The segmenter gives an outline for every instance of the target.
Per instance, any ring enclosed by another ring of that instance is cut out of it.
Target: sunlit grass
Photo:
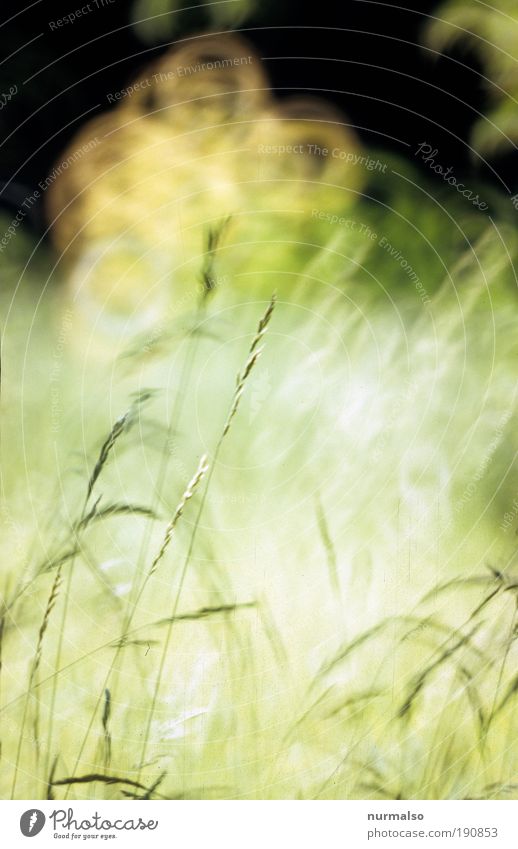
[[[255,53],[249,63],[126,94],[114,109],[88,123],[71,145],[72,166],[45,191],[54,251],[34,247],[21,228],[0,258],[5,283],[0,292],[2,321],[1,516],[2,584],[0,696],[2,798],[502,798],[516,795],[515,711],[517,470],[516,465],[516,242],[512,207],[487,188],[488,215],[482,214],[444,182],[428,183],[418,171],[386,153],[365,152],[340,114],[316,100],[274,99]],[[219,51],[232,57],[249,48],[233,37],[210,37],[165,53],[142,74],[160,73]],[[309,153],[307,145],[326,147],[328,155]]]

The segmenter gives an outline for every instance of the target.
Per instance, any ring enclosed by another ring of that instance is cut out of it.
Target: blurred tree
[[[449,49],[455,42],[461,42],[475,51],[483,63],[488,102],[486,115],[476,122],[472,134],[472,144],[475,150],[486,155],[502,154],[513,150],[518,137],[518,8],[516,0],[492,0],[491,5],[477,0],[449,0],[439,8],[426,31],[426,42],[433,48],[439,50]]]

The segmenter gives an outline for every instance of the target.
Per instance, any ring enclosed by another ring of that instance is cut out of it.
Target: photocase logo
[[[23,835],[27,837],[32,837],[37,835],[42,829],[45,823],[45,815],[41,810],[35,809],[30,809],[23,813],[20,819],[20,829]]]

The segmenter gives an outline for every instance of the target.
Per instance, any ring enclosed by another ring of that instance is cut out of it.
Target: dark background
[[[422,0],[397,9],[386,2],[345,0],[336,8],[330,3],[301,5],[293,0],[266,0],[259,11],[241,29],[264,57],[277,94],[320,90],[344,110],[366,145],[394,150],[417,163],[412,153],[420,142],[427,141],[440,151],[440,162],[452,166],[459,175],[470,173],[495,184],[499,182],[489,168],[474,159],[468,144],[470,128],[488,100],[479,76],[480,66],[473,52],[459,47],[450,56],[439,58],[421,46],[425,18],[437,8],[437,2]],[[131,3],[118,0],[59,30],[51,31],[48,23],[83,6],[83,0],[24,0],[0,13],[0,91],[5,91],[15,82],[20,93],[0,111],[0,180],[4,183],[16,173],[15,183],[2,193],[3,204],[17,207],[17,191],[23,198],[51,168],[66,142],[86,120],[108,107],[106,93],[122,88],[140,68],[165,49],[166,45],[150,47],[140,41],[130,23]],[[195,9],[180,18],[183,36],[203,29],[203,14]],[[512,155],[494,163],[497,170],[512,187],[516,161]]]

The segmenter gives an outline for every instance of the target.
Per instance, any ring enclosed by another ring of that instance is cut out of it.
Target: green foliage
[[[201,29],[219,31],[239,27],[258,7],[258,0],[219,0],[219,2],[203,2],[194,3],[183,0],[134,0],[133,9],[133,24],[138,35],[144,42],[153,43],[165,42],[188,30]]]
[[[3,765],[1,795],[22,798],[507,798],[516,796],[516,581],[514,567],[517,483],[515,236],[493,198],[494,224],[445,187],[438,192],[394,159],[384,173],[372,172],[362,195],[343,208],[343,224],[303,209],[262,214],[256,243],[243,238],[244,222],[230,220],[216,240],[220,219],[216,209],[203,254],[182,271],[177,311],[139,335],[107,334],[59,280],[46,285],[48,261],[39,250],[24,271],[24,256],[3,255],[2,520],[2,661],[0,681]],[[327,186],[318,209],[340,211]],[[208,288],[202,280],[225,281]]]
[[[487,92],[488,104],[485,116],[476,122],[472,138],[474,150],[489,156],[510,152],[518,139],[518,123],[516,118],[518,99],[518,18],[516,4],[511,0],[494,0],[490,4],[477,0],[449,0],[439,7],[427,29],[426,41],[434,50],[445,50],[459,42],[472,48],[481,59],[483,67],[483,85]]]

